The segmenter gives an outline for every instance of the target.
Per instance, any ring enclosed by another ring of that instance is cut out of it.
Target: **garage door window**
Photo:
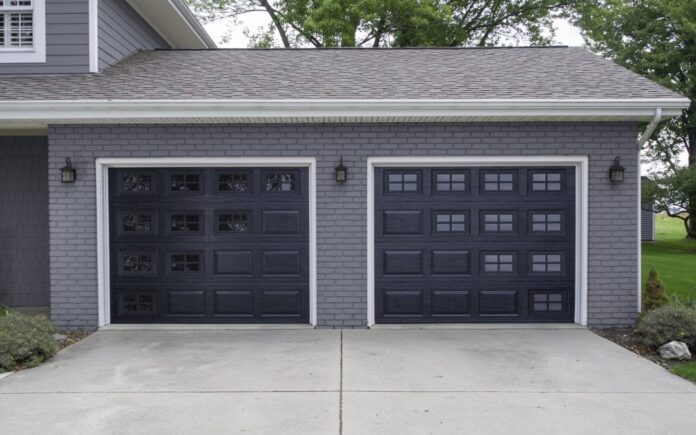
[[[464,171],[439,171],[435,172],[435,191],[443,193],[452,192],[465,192],[467,189],[467,173]]]
[[[170,178],[170,190],[173,192],[196,192],[200,190],[200,176],[197,174],[173,174]]]
[[[235,232],[239,233],[248,232],[250,228],[249,212],[238,212],[222,213],[218,215],[218,230],[221,232]]]
[[[151,174],[127,174],[122,175],[121,191],[127,193],[148,193],[154,191],[153,178]]]
[[[514,173],[507,172],[483,173],[483,174],[483,186],[485,192],[514,192]]]
[[[151,253],[144,253],[128,252],[121,255],[121,271],[125,274],[150,274],[154,272],[154,255]]]
[[[171,214],[171,232],[196,232],[200,231],[201,227],[201,218],[200,214]]]
[[[562,174],[559,172],[531,172],[531,181],[532,191],[537,192],[558,192],[562,190]]]
[[[274,173],[266,175],[266,192],[291,192],[295,190],[296,186],[296,177],[294,173]]]
[[[391,172],[387,174],[388,192],[392,193],[401,192],[419,192],[419,174],[416,172]]]
[[[538,233],[551,232],[562,232],[562,213],[558,212],[532,212],[532,232]]]
[[[562,273],[562,261],[563,257],[562,253],[554,252],[556,253],[531,253],[531,271],[534,273]]]
[[[154,218],[153,213],[147,213],[135,212],[133,213],[124,213],[122,216],[122,229],[124,233],[147,233],[153,231],[155,219]]]
[[[564,305],[563,294],[559,292],[531,292],[532,300],[532,310],[539,313],[550,312],[561,312],[565,310]]]
[[[249,192],[249,174],[246,172],[231,172],[218,175],[218,190],[221,192]]]
[[[483,271],[486,273],[513,273],[515,270],[514,264],[515,254],[510,252],[504,253],[483,253]]]
[[[445,233],[456,232],[461,233],[466,231],[466,212],[436,212],[436,232],[441,233]]]
[[[173,272],[199,272],[201,265],[201,258],[199,254],[175,254],[170,256],[170,270]]]
[[[514,213],[483,212],[484,232],[489,233],[510,233],[514,232]]]

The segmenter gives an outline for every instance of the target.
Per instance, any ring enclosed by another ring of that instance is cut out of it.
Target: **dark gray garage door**
[[[574,301],[575,177],[573,168],[551,167],[545,168],[387,168],[376,170],[375,263],[376,274],[375,291],[376,321],[383,323],[432,322],[515,322],[572,321],[574,317]]]
[[[308,318],[309,265],[308,260],[308,174],[305,168],[178,168],[174,169],[110,169],[110,185],[111,309],[113,322],[242,322],[306,322]]]

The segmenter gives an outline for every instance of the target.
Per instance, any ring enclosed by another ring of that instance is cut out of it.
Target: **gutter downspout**
[[[661,120],[662,114],[662,108],[659,107],[655,109],[655,113],[653,118],[650,122],[644,133],[639,137],[638,142],[638,149],[641,150],[643,146],[649,139],[655,130],[658,124]]]
[[[641,228],[642,200],[642,180],[640,167],[641,151],[646,142],[647,142],[654,132],[662,117],[662,108],[659,107],[655,109],[655,113],[653,118],[642,135],[638,138],[638,151],[637,155],[638,163],[638,169],[637,173],[638,181],[638,218],[637,233],[638,253],[637,257],[638,261],[638,280],[637,303],[637,312],[640,314],[642,310],[642,263],[641,255],[642,251]]]

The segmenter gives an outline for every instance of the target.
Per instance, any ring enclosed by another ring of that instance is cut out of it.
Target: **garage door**
[[[308,174],[305,168],[177,168],[173,169],[109,169],[110,202],[111,308],[113,322],[180,322],[199,323],[308,322],[309,305],[308,202]]]
[[[511,322],[572,321],[574,317],[575,231],[575,181],[574,168],[559,167],[539,168],[414,168],[377,168],[375,176],[375,319],[379,323],[440,322]]]

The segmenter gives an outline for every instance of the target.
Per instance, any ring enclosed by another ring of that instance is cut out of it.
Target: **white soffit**
[[[190,10],[181,0],[126,0],[174,49],[195,49],[216,48],[216,45]]]

